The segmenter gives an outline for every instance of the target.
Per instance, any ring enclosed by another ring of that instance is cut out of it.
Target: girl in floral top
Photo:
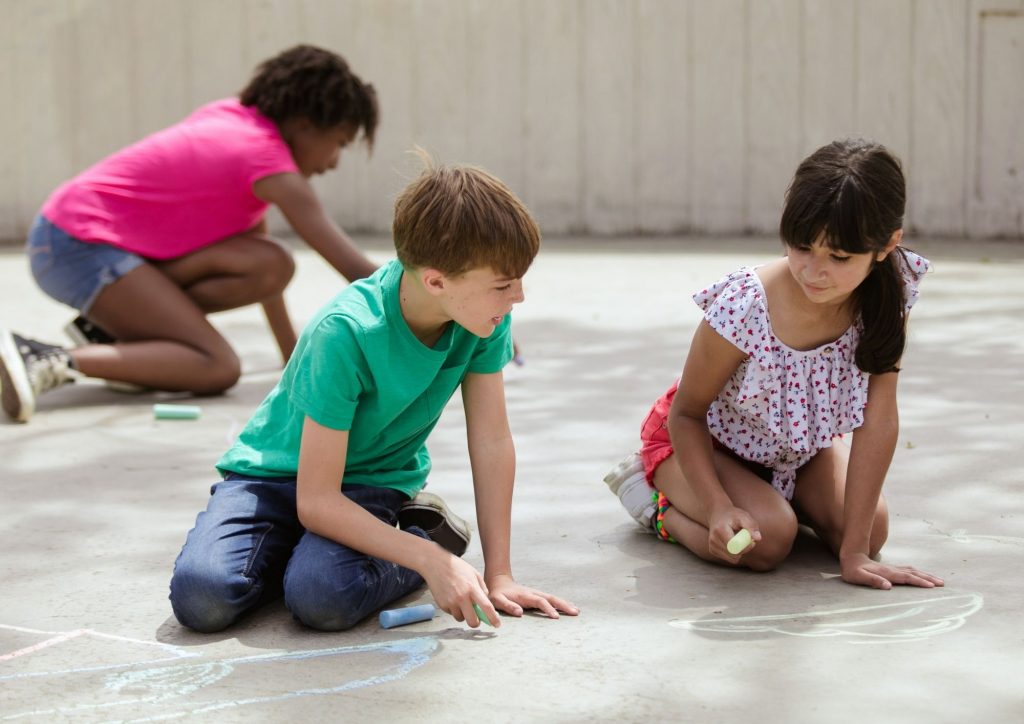
[[[677,541],[704,560],[761,571],[773,569],[786,558],[795,540],[798,514],[838,556],[844,581],[884,589],[896,584],[942,586],[943,580],[913,568],[879,562],[879,552],[887,537],[888,513],[881,489],[898,436],[896,386],[909,312],[928,261],[900,247],[906,187],[899,161],[882,146],[860,140],[844,140],[820,148],[801,163],[788,190],[780,227],[787,257],[758,267],[740,269],[693,296],[705,315],[696,332],[680,379],[656,402],[641,428],[642,449],[605,478],[634,517],[666,540]],[[727,542],[743,528],[753,540],[737,555],[727,551]],[[852,445],[840,437],[852,431]]]

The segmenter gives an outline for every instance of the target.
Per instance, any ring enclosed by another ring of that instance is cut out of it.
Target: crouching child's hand
[[[518,584],[511,575],[502,574],[491,577],[489,592],[489,596],[495,607],[510,615],[518,617],[522,616],[524,609],[536,609],[551,619],[559,619],[559,612],[574,616],[579,614],[579,610],[574,604],[550,594]]]
[[[467,562],[445,551],[421,572],[438,607],[449,614],[457,621],[464,621],[472,628],[478,628],[481,622],[473,608],[474,604],[478,605],[493,627],[499,627],[501,622],[496,610],[489,600],[487,587],[481,574]]]

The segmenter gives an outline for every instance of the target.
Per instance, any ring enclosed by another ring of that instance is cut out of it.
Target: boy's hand
[[[571,603],[547,593],[520,585],[509,575],[500,575],[492,578],[489,595],[495,606],[504,612],[517,617],[522,616],[524,609],[537,609],[550,618],[559,619],[559,611],[569,615],[578,615],[579,609]]]
[[[494,627],[499,627],[502,623],[488,597],[488,590],[483,578],[475,568],[461,559],[439,548],[440,555],[425,570],[421,572],[432,594],[436,604],[440,609],[450,614],[457,621],[466,621],[472,629],[479,627],[481,622],[473,609],[473,603],[477,604]]]

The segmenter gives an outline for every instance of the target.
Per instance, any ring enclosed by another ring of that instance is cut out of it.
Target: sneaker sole
[[[423,529],[436,543],[460,558],[465,552],[471,538],[470,528],[466,521],[451,511],[440,497],[432,493],[421,491],[413,500],[403,505],[399,513],[399,519],[403,528],[414,526]]]
[[[34,395],[23,360],[11,333],[3,329],[0,333],[0,401],[6,414],[18,422],[26,422],[34,413]]]
[[[652,531],[650,519],[656,509],[655,505],[645,498],[642,506],[634,503],[632,508],[628,507],[625,501],[620,493],[623,485],[630,483],[635,485],[643,482],[645,492],[653,490],[646,481],[646,476],[641,456],[637,453],[631,453],[624,458],[604,476],[603,480],[610,490],[619,500],[629,515],[643,528]]]
[[[624,482],[636,474],[644,472],[643,464],[639,453],[631,453],[624,458],[604,476],[603,480],[613,494],[618,495],[619,489]]]

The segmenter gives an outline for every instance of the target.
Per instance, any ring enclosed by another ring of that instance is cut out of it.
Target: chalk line
[[[107,677],[102,689],[92,693],[116,696],[116,701],[72,704],[50,708],[5,713],[0,720],[7,721],[26,717],[67,716],[73,714],[109,712],[128,706],[141,707],[158,703],[162,708],[161,713],[130,720],[144,722],[179,718],[196,714],[302,697],[334,694],[397,680],[426,663],[439,645],[436,637],[423,637],[360,645],[257,655],[191,663],[181,663],[120,672]],[[183,698],[212,685],[228,676],[241,666],[262,665],[362,653],[393,654],[400,657],[400,661],[389,664],[382,673],[341,683],[335,686],[309,688],[272,694],[219,701],[179,702],[177,710],[167,712],[166,707],[170,700]],[[178,650],[174,645],[160,644],[82,629],[68,632],[46,632],[0,625],[5,628],[33,633],[57,633],[54,637],[26,649],[39,650],[48,646],[86,635],[169,648],[175,659],[202,656]],[[11,679],[29,675],[40,676],[60,676],[136,667],[165,662],[170,659],[158,660],[7,676],[0,679]],[[134,690],[145,690],[146,694],[131,696]]]
[[[991,541],[1002,544],[1020,546],[1024,546],[1024,537],[1012,536],[983,535],[977,534],[968,534],[966,529],[962,528],[956,529],[949,531],[942,530],[930,521],[924,520],[925,523],[934,531],[937,536],[951,539],[956,542],[963,543],[970,543],[977,540]]]
[[[77,638],[87,636],[157,648],[167,653],[167,656],[126,663],[78,667],[57,671],[23,672],[14,674],[0,675],[0,681],[33,677],[50,676],[101,671],[200,657],[201,653],[194,653],[172,644],[141,640],[114,634],[103,633],[90,629],[77,629],[70,631],[49,631],[4,624],[0,624],[0,628],[25,633],[51,636],[52,638],[25,648],[0,656],[0,663],[41,650],[45,648]]]
[[[935,597],[916,601],[831,610],[743,617],[722,618],[718,617],[695,620],[673,619],[669,626],[700,632],[742,635],[771,633],[799,637],[852,637],[850,643],[889,643],[900,641],[917,640],[958,629],[965,624],[967,618],[982,609],[984,601],[982,594],[970,593]]]
[[[69,631],[51,638],[27,647],[4,654],[0,656],[0,662],[8,661],[23,655],[29,654],[82,635],[88,632],[86,629],[76,629],[78,630]]]

